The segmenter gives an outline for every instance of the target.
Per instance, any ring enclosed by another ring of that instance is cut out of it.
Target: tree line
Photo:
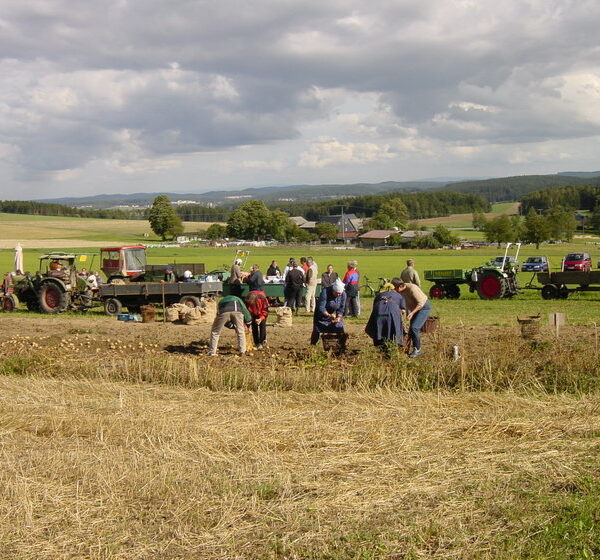
[[[440,217],[458,213],[489,212],[491,208],[490,203],[479,195],[449,191],[440,191],[436,192],[402,193],[397,192],[381,194],[339,198],[325,201],[272,202],[268,204],[269,208],[281,210],[293,216],[302,216],[311,221],[317,221],[326,216],[340,213],[342,206],[345,213],[353,213],[362,218],[369,218],[375,215],[383,204],[391,200],[399,200],[405,205],[409,219]]]
[[[32,201],[6,200],[0,202],[0,213],[49,216],[80,217],[89,218],[112,219],[127,219],[131,217],[128,213],[115,209],[82,209],[54,203],[47,203]]]

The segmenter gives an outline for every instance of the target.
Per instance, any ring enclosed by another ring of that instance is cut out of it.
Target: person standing
[[[228,279],[228,283],[230,284],[230,295],[240,296],[242,292],[242,285],[243,276],[241,268],[242,261],[240,258],[236,258],[233,263],[230,270],[230,275]]]
[[[228,321],[232,323],[237,334],[238,350],[240,355],[245,354],[246,350],[245,325],[250,325],[253,320],[243,301],[237,296],[230,295],[222,298],[218,303],[217,314],[212,324],[209,351],[209,356],[216,356],[220,334],[223,328]]]
[[[334,272],[334,268],[332,264],[328,264],[326,270],[327,271],[323,273],[321,277],[321,285],[322,289],[329,287],[339,278],[337,272]]]
[[[246,279],[246,283],[247,283],[249,287],[249,291],[264,291],[264,287],[265,285],[263,276],[258,264],[252,265],[250,273]]]
[[[348,316],[359,317],[360,313],[359,285],[360,275],[357,269],[357,260],[352,260],[347,262],[347,271],[342,282],[345,284],[345,291],[347,295],[346,306],[346,315]]]
[[[315,297],[318,277],[318,266],[312,257],[308,257],[307,260],[309,267],[306,273],[306,312],[312,313],[315,311],[316,303]]]
[[[415,358],[421,354],[421,343],[420,332],[431,312],[431,304],[426,294],[416,285],[400,280],[396,289],[404,298],[408,313],[406,318],[409,322],[409,336],[413,345],[413,349],[408,357]]]
[[[317,344],[321,333],[344,333],[343,317],[345,313],[347,297],[344,284],[338,279],[332,285],[326,288],[321,291],[314,315],[313,322],[313,329],[310,343],[313,345]]]
[[[402,317],[402,312],[406,307],[403,296],[397,291],[402,281],[396,277],[391,280],[388,288],[376,295],[370,317],[365,328],[365,332],[372,338],[375,346],[385,346],[388,341],[402,347],[404,343]]]
[[[251,326],[254,344],[257,349],[262,349],[266,343],[266,326],[269,310],[268,301],[264,292],[260,291],[250,291],[246,297],[246,306],[252,318]]]
[[[291,269],[286,273],[284,288],[284,294],[286,301],[285,305],[291,308],[297,314],[299,306],[301,305],[302,291],[304,284],[304,274],[295,261],[291,262]]]
[[[308,259],[305,257],[301,257],[300,260],[300,266],[306,277],[306,274],[309,268]]]
[[[415,264],[413,259],[408,259],[406,263],[407,265],[405,269],[401,272],[400,279],[406,283],[410,283],[415,285],[419,287],[421,286],[419,275],[417,271],[414,266]]]
[[[284,269],[283,276],[284,283],[287,277],[287,273],[292,269],[292,263],[296,262],[294,257],[291,257],[288,263]]]

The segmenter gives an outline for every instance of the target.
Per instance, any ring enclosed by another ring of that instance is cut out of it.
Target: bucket
[[[155,322],[156,311],[153,305],[146,305],[140,307],[142,318],[142,322],[145,323]]]
[[[539,336],[541,329],[541,315],[535,315],[537,316],[517,317],[517,320],[520,325],[521,329],[521,337],[528,339],[535,338]]]

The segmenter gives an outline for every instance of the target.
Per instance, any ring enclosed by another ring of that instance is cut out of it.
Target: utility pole
[[[342,204],[341,209],[341,216],[342,236],[342,241],[344,245],[346,244],[345,233],[345,226],[344,211],[344,207]]]

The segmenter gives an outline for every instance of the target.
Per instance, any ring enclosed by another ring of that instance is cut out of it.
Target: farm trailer
[[[566,299],[570,293],[584,291],[600,291],[600,271],[565,271],[563,272],[544,272],[537,273],[537,281],[542,284],[541,293],[543,299]],[[573,285],[577,287],[568,287]]]
[[[284,291],[284,283],[265,283],[264,290],[266,296],[272,301],[276,301],[281,304],[285,300]],[[223,296],[231,295],[231,289],[232,285],[226,282],[223,285]],[[241,293],[240,297],[244,298],[248,294],[249,290],[248,284],[241,284]],[[321,291],[321,285],[317,283],[317,288],[315,297],[318,298]],[[306,293],[306,288],[302,288],[302,296],[304,297]]]
[[[103,304],[105,313],[110,316],[115,316],[121,313],[123,307],[127,308],[130,313],[139,313],[141,306],[149,304],[170,305],[177,303],[183,303],[192,307],[200,306],[202,297],[222,295],[223,285],[221,281],[200,282],[192,281],[175,283],[161,282],[142,282],[112,283],[101,285],[95,297]]]

